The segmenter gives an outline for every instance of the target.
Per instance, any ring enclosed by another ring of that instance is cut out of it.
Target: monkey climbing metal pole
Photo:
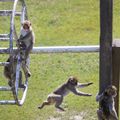
[[[9,40],[9,48],[3,52],[10,54],[8,55],[12,56],[14,51],[13,50],[13,44],[14,38],[16,41],[18,37],[15,26],[15,18],[16,16],[20,16],[20,22],[21,20],[20,25],[24,20],[28,19],[27,14],[26,4],[25,4],[24,0],[0,0],[0,2],[13,2],[13,9],[11,10],[0,10],[0,16],[9,16],[11,17],[10,22],[10,33],[8,34],[0,34],[0,40]],[[1,99],[0,104],[13,104],[22,105],[24,102],[26,97],[28,86],[28,79],[27,77],[23,77],[25,78],[24,83],[24,88],[20,88],[19,85],[20,79],[23,79],[21,78],[20,78],[20,74],[22,77],[21,62],[21,58],[19,52],[18,54],[17,57],[18,55],[16,69],[15,75],[16,74],[15,78],[13,78],[14,83],[13,83],[12,87],[1,86],[0,89],[0,91],[12,91],[14,99],[15,100],[2,100]],[[13,62],[11,59],[10,62],[0,62],[1,67],[2,65],[4,66],[8,64],[13,63]],[[21,11],[17,11],[17,6],[19,2],[21,5]]]

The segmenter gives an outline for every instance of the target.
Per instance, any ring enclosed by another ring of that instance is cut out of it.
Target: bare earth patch
[[[83,120],[83,119],[86,114],[86,112],[81,112],[81,113],[70,117],[70,120]]]
[[[51,117],[47,120],[61,120],[61,118],[57,117],[59,118]]]
[[[81,113],[76,115],[70,116],[69,120],[83,120],[83,119],[86,114],[86,112],[81,112]],[[60,117],[54,117],[52,116],[47,119],[48,120],[62,120],[62,118]]]

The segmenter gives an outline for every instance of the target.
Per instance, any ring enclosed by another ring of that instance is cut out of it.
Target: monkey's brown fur
[[[21,34],[18,40],[17,39],[17,44],[18,48],[20,51],[21,56],[22,60],[22,67],[24,72],[26,76],[30,77],[31,75],[28,65],[29,64],[29,60],[27,59],[29,59],[29,55],[32,49],[35,42],[35,37],[34,33],[32,29],[31,22],[26,20],[27,21],[24,21],[22,25],[23,27],[21,31]]]
[[[35,43],[35,38],[34,33],[32,29],[30,21],[26,20],[27,21],[24,21],[22,25],[23,27],[21,31],[21,33],[19,39],[17,41],[17,50],[8,58],[7,62],[10,62],[10,64],[6,65],[4,68],[4,74],[7,79],[8,79],[8,83],[11,87],[11,81],[13,80],[13,76],[15,76],[16,69],[17,59],[17,55],[19,51],[22,59],[22,67],[25,74],[25,77],[30,77],[31,75],[30,71],[28,65],[29,67],[29,55],[33,47],[34,41]]]
[[[68,78],[67,82],[62,85],[58,88],[52,93],[48,95],[47,100],[42,103],[42,105],[41,105],[37,108],[41,109],[46,105],[50,105],[54,103],[56,108],[60,109],[60,110],[64,111],[65,110],[61,107],[60,106],[62,103],[64,95],[65,97],[69,92],[73,92],[75,95],[84,96],[93,96],[90,94],[81,92],[76,89],[76,87],[83,87],[88,86],[94,83],[85,83],[83,84],[79,83],[77,78],[72,76]]]
[[[118,118],[114,105],[114,98],[117,94],[117,88],[115,86],[111,85],[107,87],[104,92],[96,97],[96,100],[100,102],[100,109],[97,111],[98,117],[99,120],[118,120]]]

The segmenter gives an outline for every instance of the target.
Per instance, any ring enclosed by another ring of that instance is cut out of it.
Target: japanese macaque
[[[28,65],[29,67],[29,55],[32,49],[35,42],[35,38],[34,33],[32,29],[31,22],[27,20],[22,23],[22,27],[19,39],[17,41],[17,46],[20,51],[21,56],[22,60],[22,67],[24,72],[27,77],[30,77],[31,75],[30,71]]]
[[[8,58],[9,59],[6,61],[10,63],[6,65],[4,67],[4,75],[7,79],[8,80],[8,84],[11,88],[13,86],[15,79],[16,73],[16,69],[17,61],[16,52],[14,52],[13,55]],[[22,87],[23,87],[22,82],[22,73],[20,70],[19,82],[19,86]]]
[[[29,70],[29,54],[33,47],[33,45],[35,41],[35,37],[32,29],[31,24],[29,21],[24,21],[22,25],[22,27],[19,39],[17,41],[17,50],[8,58],[7,62],[10,62],[10,64],[5,65],[4,69],[4,73],[5,77],[9,80],[8,81],[9,86],[12,86],[12,81],[14,81],[16,73],[17,57],[17,56],[20,51],[20,55],[22,59],[22,67],[25,74],[25,77],[30,77],[31,75],[30,71]],[[22,78],[22,72],[20,72],[20,78]],[[20,85],[22,81],[20,79]]]
[[[99,95],[96,96],[96,102],[97,100],[100,104],[100,107],[98,111],[97,109],[98,120],[118,120],[118,118],[114,105],[114,98],[117,94],[117,90],[115,86],[111,85],[107,87],[104,92]]]
[[[67,82],[62,85],[58,88],[52,93],[48,95],[47,100],[42,103],[43,104],[37,107],[40,109],[41,109],[46,105],[56,104],[55,105],[55,107],[62,111],[63,111],[65,110],[61,107],[59,106],[62,104],[64,96],[65,96],[70,92],[74,93],[75,95],[82,96],[92,96],[91,94],[82,92],[77,90],[76,88],[89,86],[89,85],[93,84],[92,82],[88,83],[84,83],[84,84],[79,83],[77,78],[72,76],[68,78]]]
[[[8,80],[8,85],[11,86],[12,86],[12,81],[13,71],[12,67],[13,67],[11,63],[4,66],[4,75]],[[10,56],[6,62],[10,62],[10,59],[12,59]]]

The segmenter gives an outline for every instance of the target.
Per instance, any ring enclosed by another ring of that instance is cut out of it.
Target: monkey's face
[[[22,25],[24,30],[27,31],[29,31],[31,26],[31,25],[30,21],[26,21],[28,20],[24,21]]]
[[[117,92],[117,90],[115,86],[108,86],[108,89],[107,87],[106,91],[109,96],[116,96],[117,94],[116,90]]]
[[[68,79],[68,83],[74,86],[77,86],[78,81],[77,78],[76,78],[72,76]]]

